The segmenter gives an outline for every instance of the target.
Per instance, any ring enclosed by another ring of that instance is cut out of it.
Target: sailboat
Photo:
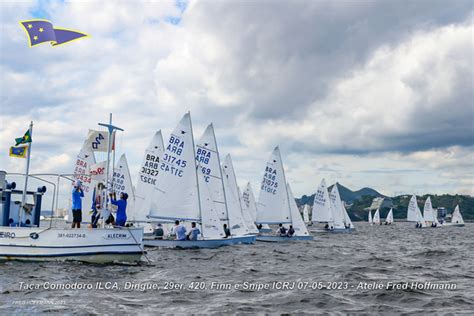
[[[246,211],[251,215],[253,223],[256,223],[257,217],[257,202],[256,202],[250,182],[248,182],[242,194],[242,201],[243,201],[242,205],[244,212]],[[259,233],[271,232],[272,231],[268,224],[259,224],[260,229],[257,227]]]
[[[153,228],[148,217],[148,213],[151,205],[151,201],[158,176],[159,171],[160,159],[164,151],[164,145],[161,130],[158,130],[153,136],[149,144],[145,150],[143,159],[139,170],[135,193],[135,204],[133,210],[129,210],[129,222],[130,222],[137,226],[143,226],[145,231],[145,235],[149,235],[153,233]]]
[[[380,210],[378,207],[374,214],[373,219],[373,224],[375,225],[379,225],[381,224],[380,215]]]
[[[257,224],[282,224],[291,225],[295,231],[292,237],[261,235],[257,237],[257,241],[278,242],[283,242],[295,240],[312,240],[313,237],[309,234],[299,212],[291,190],[286,182],[281,156],[278,145],[274,149],[266,165],[259,196],[257,214]]]
[[[344,213],[344,217],[346,225],[346,228],[351,229],[355,229],[355,228],[352,222],[346,209],[344,205],[344,203],[342,203],[342,205]]]
[[[450,223],[445,223],[442,225],[451,226],[457,226],[461,227],[466,225],[465,224],[462,216],[460,210],[459,205],[456,205],[455,209],[453,212]]]
[[[254,236],[247,241],[253,243],[255,240],[255,236],[259,233],[255,223],[250,220],[252,219],[245,220],[240,194],[240,191],[238,187],[232,161],[230,154],[228,154],[225,158],[222,168],[222,173],[228,218],[229,228],[233,236],[247,236],[252,235]]]
[[[371,225],[373,225],[373,220],[371,211],[369,208],[368,217],[368,223]]]
[[[432,227],[441,227],[441,226],[438,221],[436,214],[435,216],[435,211],[433,210],[431,201],[430,197],[428,197],[425,202],[423,210],[423,220],[426,224],[431,226]]]
[[[416,228],[423,228],[427,227],[422,214],[418,206],[417,201],[416,195],[413,195],[410,200],[408,205],[407,212],[407,221],[416,222]]]
[[[94,190],[96,184],[89,173],[90,167],[96,163],[95,157],[93,152],[89,144],[85,141],[81,149],[76,157],[73,174],[73,180],[74,180],[71,184],[71,191],[73,188],[73,184],[77,181],[81,181],[84,194],[83,200],[85,205],[90,206],[93,200]],[[85,225],[90,222],[90,214],[91,207],[82,207],[82,221]],[[69,208],[67,217],[65,218],[67,223],[71,223],[73,218],[72,214],[72,210],[73,209]]]
[[[120,227],[91,229],[84,226],[74,229],[69,228],[45,227],[40,227],[41,198],[46,191],[44,187],[36,192],[27,190],[27,184],[29,164],[29,156],[31,152],[31,142],[28,149],[28,157],[25,181],[25,189],[21,192],[13,190],[16,186],[1,179],[0,184],[2,194],[5,198],[0,201],[3,221],[0,227],[0,235],[4,238],[0,238],[0,260],[51,261],[61,261],[72,260],[93,263],[138,262],[143,254],[143,229],[139,228]],[[12,208],[14,195],[23,194],[23,202],[26,196],[30,196],[34,199],[33,214],[30,223],[26,222],[27,217],[24,209]],[[76,178],[81,177],[84,186],[90,183],[87,176],[86,167],[83,162],[91,163],[93,161],[85,156],[93,153],[83,150],[81,156],[84,160],[76,162],[85,170],[77,170]],[[109,127],[109,135],[116,127],[112,125],[112,117],[110,113],[110,123],[101,125]],[[12,226],[13,217],[19,219],[18,226]],[[28,135],[32,135],[33,123],[31,123]],[[85,207],[92,200],[83,200]]]
[[[391,207],[388,214],[385,220],[385,225],[389,225],[393,224],[394,220],[393,219],[393,210]]]
[[[127,204],[127,211],[133,213],[134,208],[135,204],[135,195],[127,160],[125,154],[122,154],[113,171],[112,183],[111,184],[112,190],[116,195],[117,199],[119,199],[120,194],[125,193],[128,195]]]
[[[156,183],[155,190],[150,207],[149,218],[159,221],[179,220],[200,223],[201,231],[200,237],[196,241],[186,240],[176,240],[145,238],[144,242],[146,246],[151,246],[173,248],[216,248],[221,246],[242,243],[255,236],[250,236],[226,238],[221,224],[220,215],[226,207],[225,199],[215,193],[218,184],[223,187],[217,147],[212,126],[207,129],[195,150],[190,112],[188,112],[181,120],[170,136],[160,162],[160,170]]]
[[[337,183],[335,184],[334,184],[329,195],[332,205],[331,203],[331,208],[333,212],[333,217],[338,219],[333,220],[336,224],[336,222],[338,223],[342,221],[345,229],[349,229],[353,230],[354,226],[348,215],[347,211],[345,208],[340,196],[338,188]]]
[[[339,210],[335,213],[333,203],[330,196],[329,197],[328,189],[324,178],[321,182],[316,192],[313,204],[312,217],[312,223],[326,223],[324,230],[319,230],[317,231],[330,232],[350,232],[344,225],[344,214]]]

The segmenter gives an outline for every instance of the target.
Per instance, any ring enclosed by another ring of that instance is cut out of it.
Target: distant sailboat
[[[385,225],[391,225],[393,222],[393,209],[391,208],[387,216],[385,221]]]
[[[161,131],[157,131],[152,138],[152,139],[145,151],[141,166],[139,171],[135,194],[135,207],[129,212],[129,221],[143,225],[148,228],[147,231],[150,232],[150,225],[145,224],[151,220],[147,217],[150,208],[153,194],[154,194],[156,182],[158,177],[160,161],[161,157],[164,152],[164,146]]]
[[[243,201],[242,205],[244,212],[247,211],[250,215],[252,217],[253,223],[256,223],[257,217],[257,204],[250,182],[248,182],[242,194],[242,201]],[[271,229],[268,224],[259,224],[260,227],[259,232],[271,232]]]
[[[343,224],[345,229],[354,229],[354,225],[350,219],[348,214],[340,197],[339,191],[336,183],[332,188],[330,194],[329,194],[331,202],[332,202],[332,208],[334,218],[338,219],[334,221],[336,222],[341,222],[341,220]]]
[[[371,211],[369,208],[368,217],[368,222],[371,226],[373,224],[372,213],[371,215]]]
[[[374,212],[373,220],[373,224],[375,225],[379,225],[381,224],[380,217],[380,210],[378,207],[375,213]]]
[[[464,226],[465,224],[462,216],[460,210],[459,205],[457,205],[454,210],[452,215],[451,222],[446,224],[449,226]]]
[[[433,211],[431,200],[429,196],[425,202],[423,212],[423,220],[426,224],[431,226],[432,227],[441,227],[438,222],[437,217],[434,210]]]
[[[407,212],[407,221],[416,222],[416,228],[425,228],[426,224],[424,220],[420,210],[418,206],[417,201],[416,195],[413,195],[410,200],[408,205]]]
[[[257,241],[278,242],[283,242],[295,240],[311,240],[312,236],[308,232],[300,214],[293,196],[286,182],[280,151],[277,145],[274,149],[266,165],[260,192],[257,213],[257,224],[280,224],[288,226],[292,225],[295,231],[292,237],[262,235],[257,237]]]
[[[254,223],[248,223],[252,226],[249,228],[244,218],[239,188],[238,187],[231,157],[229,154],[225,158],[224,162],[222,165],[222,174],[224,186],[225,197],[227,206],[229,227],[233,235],[238,236],[243,236],[253,234],[257,235],[258,231]]]
[[[333,210],[335,207],[329,194],[326,184],[325,179],[322,180],[315,194],[312,211],[312,223],[324,223],[326,224],[323,231],[332,232],[347,232],[351,230],[345,228],[344,223],[344,215],[341,209],[336,212]],[[332,197],[335,199],[335,196]]]

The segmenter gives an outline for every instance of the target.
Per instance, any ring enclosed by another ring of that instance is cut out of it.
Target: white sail
[[[355,228],[352,222],[346,209],[344,205],[344,203],[342,203],[343,210],[344,214],[345,223],[347,226],[347,227],[351,228]]]
[[[135,200],[134,195],[134,191],[127,161],[125,154],[122,154],[120,158],[113,171],[113,184],[112,189],[116,194],[117,199],[119,199],[121,193],[127,193],[128,197],[127,202],[127,212],[133,213]]]
[[[82,182],[82,188],[84,193],[84,197],[82,200],[82,220],[84,224],[90,222],[90,212],[92,208],[94,189],[96,182],[90,178],[89,171],[90,167],[96,163],[94,155],[91,149],[88,147],[86,141],[82,147],[76,158],[74,167],[73,178],[76,182],[78,180]],[[71,208],[68,212],[68,219],[72,221],[72,211]],[[71,189],[72,192],[72,186]]]
[[[420,218],[419,217],[418,211],[419,213],[419,208],[417,204],[417,200],[416,195],[413,195],[410,200],[408,205],[407,214],[407,221],[415,222],[419,222]]]
[[[286,188],[283,166],[279,149],[277,145],[274,149],[266,165],[260,191],[258,202],[257,217],[257,223],[275,224],[284,223],[290,223],[290,210]]]
[[[369,224],[373,224],[373,222],[371,210],[369,210],[368,215],[368,222]]]
[[[322,179],[320,186],[319,186],[314,198],[312,213],[312,222],[334,222],[333,214],[331,208],[331,203],[328,191],[326,186],[325,179]]]
[[[190,114],[186,113],[183,117],[165,144],[165,150],[160,161],[160,167],[154,194],[151,203],[149,217],[164,220],[176,219],[196,221],[200,221],[200,206],[198,192],[195,153]]]
[[[209,188],[212,199],[217,213],[221,221],[223,220],[227,221],[228,217],[224,191],[223,178],[217,144],[214,131],[212,124],[209,124],[200,139],[196,144],[196,159],[198,166],[198,173],[202,174]]]
[[[257,234],[260,232],[259,231],[255,223],[255,220],[252,215],[246,203],[243,199],[243,195],[241,193],[240,188],[238,188],[239,192],[239,196],[241,196],[241,203],[240,203],[242,207],[242,214],[248,229],[249,229],[250,234]]]
[[[329,195],[331,202],[331,209],[333,213],[334,225],[335,228],[343,228],[344,226],[344,215],[342,203],[337,186],[337,184],[333,185],[333,186]]]
[[[157,131],[154,135],[151,141],[145,151],[143,160],[139,171],[135,195],[135,206],[133,211],[130,215],[130,220],[137,222],[145,222],[150,220],[147,217],[150,208],[152,196],[154,195],[154,189],[158,177],[160,160],[164,150],[164,146],[161,131]]]
[[[305,204],[303,210],[303,218],[305,223],[309,223],[310,222],[309,217],[309,205],[307,204]]]
[[[393,223],[393,209],[391,208],[386,218],[385,222],[388,223]]]
[[[201,205],[202,227],[202,235],[204,239],[209,238],[222,238],[224,234],[223,228],[221,222],[221,218],[227,219],[227,209],[224,195],[224,191],[222,175],[217,144],[212,123],[206,129],[200,139],[196,144],[196,156],[197,170],[199,182],[199,194]]]
[[[224,183],[225,195],[227,205],[229,226],[232,234],[238,236],[242,236],[250,233],[249,229],[247,226],[243,217],[239,191],[233,166],[231,156],[228,154],[225,159],[222,167],[222,171]]]
[[[225,236],[224,232],[215,202],[212,196],[212,190],[210,184],[206,181],[207,179],[205,173],[198,172],[199,192],[199,197],[201,208],[201,237],[204,239],[215,239],[222,238]],[[202,168],[201,167],[198,162],[198,168]]]
[[[306,226],[303,220],[299,211],[293,194],[289,184],[287,182],[287,192],[289,200],[290,206],[290,211],[292,224],[295,231],[294,237],[295,236],[309,236],[309,234]]]
[[[378,207],[376,211],[374,214],[373,219],[373,223],[376,224],[380,224],[380,210]]]
[[[434,213],[430,197],[428,197],[425,202],[423,210],[423,219],[425,222],[429,222],[433,223],[435,222]]]
[[[455,208],[455,210],[453,212],[451,220],[451,223],[460,224],[464,224],[464,221],[459,208],[459,206],[458,204]]]
[[[257,207],[256,202],[250,182],[248,182],[242,195],[242,204],[243,208],[248,210],[248,212],[252,217],[252,222],[256,222],[257,211]]]

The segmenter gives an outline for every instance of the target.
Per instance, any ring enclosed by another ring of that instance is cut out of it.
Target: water
[[[358,231],[352,234],[315,234],[315,241],[286,244],[260,243],[248,246],[244,245],[210,250],[172,250],[150,249],[147,256],[152,263],[135,266],[117,265],[98,265],[75,263],[36,263],[8,262],[0,263],[0,314],[49,312],[58,313],[177,313],[184,312],[207,313],[264,313],[269,312],[292,313],[313,312],[366,313],[389,313],[436,312],[468,313],[473,310],[474,283],[474,223],[461,228],[451,227],[417,230],[407,223],[397,223],[393,226],[377,226],[371,227],[364,223],[356,223]],[[380,284],[384,287],[388,281],[397,282],[401,284],[414,282],[449,283],[455,284],[456,290],[402,289],[356,289],[359,284]],[[21,281],[42,287],[47,282],[51,284],[88,284],[95,287],[100,281],[103,287],[107,281],[117,284],[121,289],[63,290],[20,290],[19,285]],[[242,287],[244,280],[253,284],[271,285],[276,281],[288,281],[307,289],[266,290],[254,291],[235,289],[236,284]],[[135,282],[139,285],[152,284],[160,286],[160,290],[124,290],[125,282]],[[326,283],[332,282],[348,289],[310,289],[319,282]],[[187,289],[191,282],[204,282],[206,289],[191,290]],[[210,289],[211,282],[219,282],[222,286],[231,285],[230,289]],[[172,282],[185,289],[162,289],[166,282]]]

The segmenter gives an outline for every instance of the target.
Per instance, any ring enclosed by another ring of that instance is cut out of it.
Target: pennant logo
[[[57,46],[77,40],[83,38],[90,37],[86,34],[78,31],[68,29],[60,28],[54,28],[52,23],[50,21],[41,19],[34,19],[30,20],[20,21],[20,24],[23,28],[27,34],[29,42],[29,47],[33,47],[43,43],[50,42],[52,46]]]

